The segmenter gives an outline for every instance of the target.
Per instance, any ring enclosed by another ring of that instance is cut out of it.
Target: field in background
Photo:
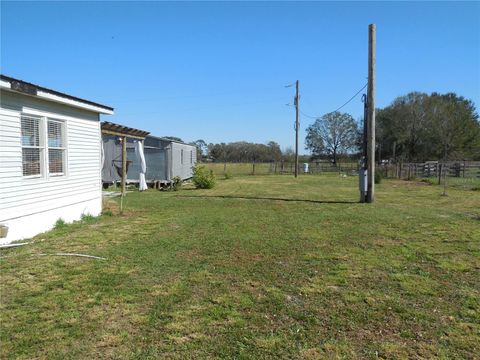
[[[357,177],[332,174],[320,176],[245,176],[219,181],[215,190],[195,190],[188,185],[178,192],[149,191],[127,193],[125,214],[119,216],[114,202],[101,218],[89,218],[36,237],[33,244],[1,252],[0,267],[2,286],[0,314],[0,358],[105,358],[128,359],[183,358],[302,359],[335,358],[476,358],[480,350],[480,192],[451,188],[447,196],[441,196],[442,187],[417,181],[385,180],[377,186],[376,204],[358,204]],[[105,257],[106,261],[50,255],[61,252],[75,252]]]
[[[287,174],[294,174],[295,164],[292,162],[272,162],[270,163],[206,163],[202,164],[213,171],[218,176],[222,177],[226,171],[233,175],[241,176],[252,175],[264,175]],[[352,174],[356,172],[358,167],[357,163],[351,162],[339,163],[336,167],[326,162],[319,163],[309,163],[309,174],[338,173],[344,172]],[[299,173],[304,173],[303,163],[299,163]]]
[[[468,190],[476,188],[480,188],[480,162],[455,163],[451,162],[448,167],[442,168],[436,164],[416,163],[418,164],[401,163],[390,165],[385,165],[377,166],[377,170],[383,177],[410,180],[420,180],[428,183],[440,185],[444,185],[444,172],[447,168],[447,187],[460,187]],[[223,178],[225,173],[235,176],[260,175],[293,175],[295,167],[294,162],[272,162],[270,163],[204,163],[203,165],[212,170],[217,177]],[[335,166],[328,162],[323,161],[321,162],[312,162],[308,163],[308,175],[342,174],[345,175],[354,176],[358,174],[358,162],[353,162],[341,161]],[[299,174],[303,174],[307,175],[304,171],[304,163],[299,163]]]

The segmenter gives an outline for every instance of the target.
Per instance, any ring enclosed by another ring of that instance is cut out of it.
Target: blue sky
[[[294,89],[283,87],[299,78],[300,82],[302,112],[312,115],[320,115],[339,107],[367,82],[367,31],[369,23],[377,23],[377,106],[384,107],[396,97],[414,90],[428,92],[456,92],[480,104],[480,3],[440,2],[201,2],[186,3],[142,2],[9,2],[1,1],[1,73],[114,107],[115,115],[103,119],[150,131],[156,135],[176,135],[187,141],[202,139],[208,142],[227,142],[241,140],[258,142],[277,141],[283,148],[294,145],[294,108],[284,105],[293,102]],[[357,118],[363,113],[359,96],[343,109]],[[301,116],[301,146],[303,150],[304,129],[314,120]]]

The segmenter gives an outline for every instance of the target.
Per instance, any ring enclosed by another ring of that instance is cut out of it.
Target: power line
[[[367,83],[357,92],[345,103],[341,106],[332,112],[335,112],[341,109],[354,99],[359,93],[367,87],[368,83]]]
[[[359,90],[348,100],[342,105],[333,111],[332,111],[328,113],[327,114],[339,111],[341,109],[351,102],[359,93],[367,87],[368,83],[367,83]],[[322,116],[313,116],[303,113],[305,112],[300,111],[301,114],[309,118],[313,119],[317,119],[321,117]]]
[[[318,116],[312,116],[307,114],[300,110],[300,113],[306,117],[308,118],[315,119],[319,118],[321,116],[316,117]]]

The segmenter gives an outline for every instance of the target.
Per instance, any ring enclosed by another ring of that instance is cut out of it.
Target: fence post
[[[255,175],[255,160],[253,160],[252,167],[252,175]]]
[[[442,167],[442,163],[441,163],[437,165],[438,177],[438,185],[442,184],[441,183]]]

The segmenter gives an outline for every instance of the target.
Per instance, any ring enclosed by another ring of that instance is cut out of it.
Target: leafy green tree
[[[197,161],[202,161],[205,156],[207,155],[208,151],[208,146],[206,142],[204,140],[200,139],[190,143],[190,145],[196,146],[197,152],[196,150],[197,156]]]
[[[271,160],[272,161],[277,161],[281,160],[282,154],[282,152],[280,146],[277,142],[273,141],[269,141],[267,145],[268,147],[268,153]]]
[[[445,158],[458,159],[463,158],[480,159],[480,125],[475,107],[473,102],[453,93],[443,94],[434,93],[430,95],[423,93],[413,92],[406,95],[398,97],[386,108],[378,110],[376,118],[377,126],[377,144],[381,146],[383,157],[400,158],[410,161],[421,161],[441,159]]]
[[[466,156],[471,157],[476,157],[480,156],[480,127],[477,115],[473,102],[457,95],[453,93],[449,93],[444,95],[433,93],[430,97],[427,106],[430,118],[432,131],[432,137],[436,140],[432,143],[436,145],[432,150],[437,158],[452,159],[461,159]]]
[[[356,148],[358,136],[358,126],[352,116],[346,113],[334,112],[325,115],[318,119],[311,125],[307,128],[306,145],[306,149],[310,150],[314,156],[328,155],[332,158],[332,162],[336,164],[339,155],[347,154]]]
[[[377,123],[378,133],[377,140],[384,150],[389,149],[395,143],[399,148],[398,154],[409,160],[415,160],[422,156],[427,150],[430,143],[429,134],[429,128],[427,111],[425,104],[428,94],[417,92],[411,92],[409,94],[396,98],[389,107],[379,112],[377,116]],[[384,143],[383,138],[389,139],[388,144]]]

